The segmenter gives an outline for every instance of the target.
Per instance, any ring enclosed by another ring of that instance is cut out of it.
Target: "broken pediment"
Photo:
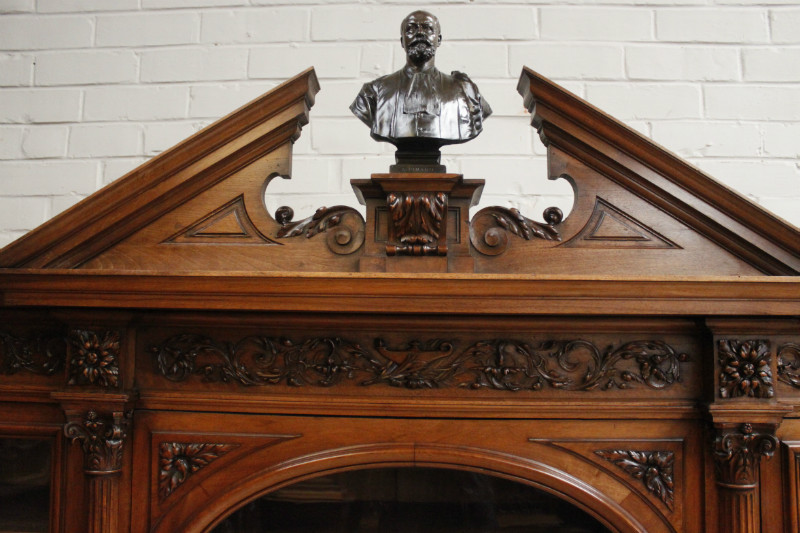
[[[546,210],[540,223],[529,214],[502,207],[486,207],[470,219],[468,210],[478,202],[486,176],[426,173],[374,174],[352,182],[357,199],[367,206],[367,219],[348,206],[322,207],[310,218],[295,221],[288,206],[270,214],[264,205],[271,179],[291,177],[292,145],[306,122],[319,86],[313,69],[307,70],[146,163],[0,251],[0,266],[7,268],[158,272],[443,272],[613,276],[788,275],[800,274],[800,231],[717,182],[668,151],[526,67],[517,87],[548,150],[548,178],[569,181],[576,198],[567,217],[554,208]]]

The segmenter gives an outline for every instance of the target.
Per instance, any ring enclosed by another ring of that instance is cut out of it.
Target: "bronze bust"
[[[424,11],[414,11],[403,20],[401,28],[401,44],[406,52],[407,60],[403,69],[365,84],[350,107],[351,111],[371,128],[371,136],[378,141],[393,143],[397,148],[396,156],[397,164],[390,169],[394,172],[444,172],[444,167],[439,164],[441,146],[469,141],[482,132],[484,119],[491,114],[491,108],[481,96],[476,85],[465,74],[455,71],[448,75],[435,68],[435,53],[442,39],[439,21],[434,15]]]

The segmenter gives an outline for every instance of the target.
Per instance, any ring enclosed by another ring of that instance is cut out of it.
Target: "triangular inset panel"
[[[193,244],[210,243],[214,244],[227,243],[245,244],[249,243],[258,244],[278,244],[263,235],[254,225],[247,214],[242,195],[232,201],[200,219],[192,224],[186,229],[182,230],[165,241],[169,243],[189,243]]]
[[[598,197],[592,214],[586,226],[575,237],[564,245],[568,247],[613,248],[669,248],[680,249],[680,247],[633,217]]]

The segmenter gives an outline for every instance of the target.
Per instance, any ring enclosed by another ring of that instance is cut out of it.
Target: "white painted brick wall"
[[[475,79],[495,111],[482,135],[473,142],[443,149],[447,169],[487,180],[482,203],[516,206],[535,219],[552,203],[569,209],[571,190],[563,180],[548,181],[544,153],[514,88],[523,64],[537,70],[800,227],[800,3],[796,0],[175,0],[0,0],[0,245],[5,244],[192,133],[308,67],[315,66],[323,88],[296,148],[293,180],[273,180],[266,202],[270,210],[292,204],[298,217],[310,215],[319,205],[356,204],[348,181],[386,170],[392,159],[392,147],[370,140],[367,129],[347,109],[362,83],[401,67],[405,59],[399,44],[399,22],[411,10],[424,7],[440,16],[444,37],[437,64],[443,71],[462,70]]]

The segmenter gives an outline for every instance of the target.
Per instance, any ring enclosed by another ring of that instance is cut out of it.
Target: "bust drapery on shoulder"
[[[483,130],[483,120],[491,114],[491,108],[481,96],[477,86],[464,74],[457,71],[448,76],[434,67],[435,53],[442,39],[438,19],[429,13],[422,11],[416,11],[405,18],[401,27],[401,43],[407,54],[407,63],[403,69],[365,84],[350,107],[351,111],[371,128],[371,136],[377,140],[396,143],[415,138],[430,139],[434,145],[441,145],[465,142],[477,136]]]

